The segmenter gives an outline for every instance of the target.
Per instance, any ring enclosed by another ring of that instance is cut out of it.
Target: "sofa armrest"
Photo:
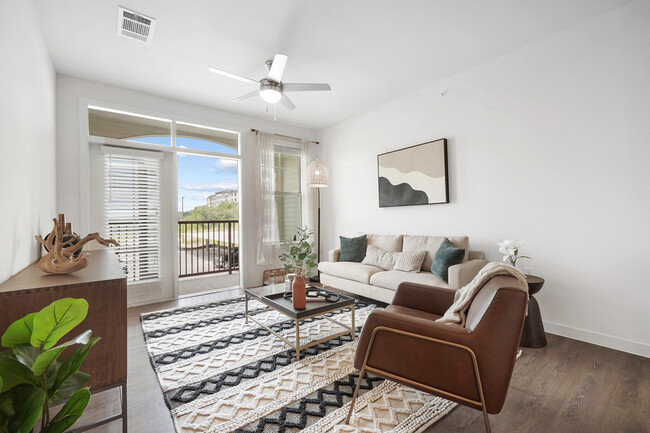
[[[448,270],[448,282],[449,286],[455,289],[459,289],[470,283],[472,280],[485,265],[487,265],[488,261],[484,259],[473,259],[475,260],[470,260],[457,265],[450,266]]]
[[[393,299],[392,304],[427,312],[442,316],[453,303],[456,290],[409,282],[402,282],[398,287]]]
[[[340,249],[333,249],[328,252],[329,260],[331,262],[338,262],[340,258]]]

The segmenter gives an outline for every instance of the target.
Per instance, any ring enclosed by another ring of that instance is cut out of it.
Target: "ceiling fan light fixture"
[[[269,104],[274,104],[280,101],[282,97],[282,86],[280,83],[276,83],[266,79],[262,79],[260,87],[259,94],[262,99]]]
[[[257,89],[232,100],[232,102],[238,102],[250,99],[258,95],[266,104],[274,104],[281,103],[289,112],[297,107],[284,92],[327,91],[331,90],[331,85],[324,83],[283,83],[282,79],[288,56],[281,54],[276,54],[273,60],[267,60],[266,65],[269,70],[268,76],[258,81],[236,74],[210,67],[209,71],[216,74],[248,83],[258,85]],[[316,175],[321,174],[317,172]]]

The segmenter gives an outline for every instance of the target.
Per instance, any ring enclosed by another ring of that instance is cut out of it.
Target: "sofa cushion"
[[[372,275],[379,272],[382,272],[382,269],[374,266],[365,265],[360,263],[350,262],[320,262],[318,265],[318,269],[323,273],[338,277],[347,279],[363,283],[368,284]]]
[[[457,247],[447,239],[445,239],[435,256],[434,261],[431,268],[431,272],[441,278],[443,281],[448,282],[448,270],[450,266],[461,264],[465,255],[465,249]]]
[[[431,236],[409,235],[404,235],[403,240],[403,251],[414,251],[423,250],[427,251],[424,261],[421,268],[423,270],[430,271],[435,256],[439,248],[447,237],[455,246],[465,249],[465,255],[463,261],[467,261],[469,252],[469,240],[467,236],[452,236],[448,237],[442,236]]]
[[[387,251],[373,246],[374,245],[368,245],[365,258],[363,259],[362,264],[378,267],[384,270],[390,270],[394,267],[397,255],[401,253],[391,251]]]
[[[360,262],[364,259],[366,252],[366,235],[362,235],[362,236],[351,238],[340,236],[340,256],[339,261],[346,262]]]
[[[389,235],[367,234],[367,245],[372,245],[375,247],[388,251],[395,251],[397,252],[402,251],[403,239],[403,235]]]
[[[450,288],[450,286],[435,275],[428,271],[415,273],[399,271],[384,271],[373,274],[370,278],[370,284],[384,288],[396,290],[400,283],[407,281],[423,284],[431,285],[444,288]]]
[[[394,253],[397,255],[393,269],[402,271],[411,272],[418,272],[421,268],[424,259],[427,251],[404,251],[399,253]]]

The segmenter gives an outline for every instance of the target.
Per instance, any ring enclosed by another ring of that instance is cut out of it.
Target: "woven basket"
[[[265,286],[275,284],[283,283],[287,274],[292,271],[281,268],[275,269],[265,270],[263,274],[263,285]]]

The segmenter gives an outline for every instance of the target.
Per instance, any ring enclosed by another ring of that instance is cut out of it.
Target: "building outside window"
[[[220,204],[226,202],[238,202],[238,190],[225,190],[223,191],[215,192],[215,193],[207,197],[207,205],[211,207],[216,207]]]

